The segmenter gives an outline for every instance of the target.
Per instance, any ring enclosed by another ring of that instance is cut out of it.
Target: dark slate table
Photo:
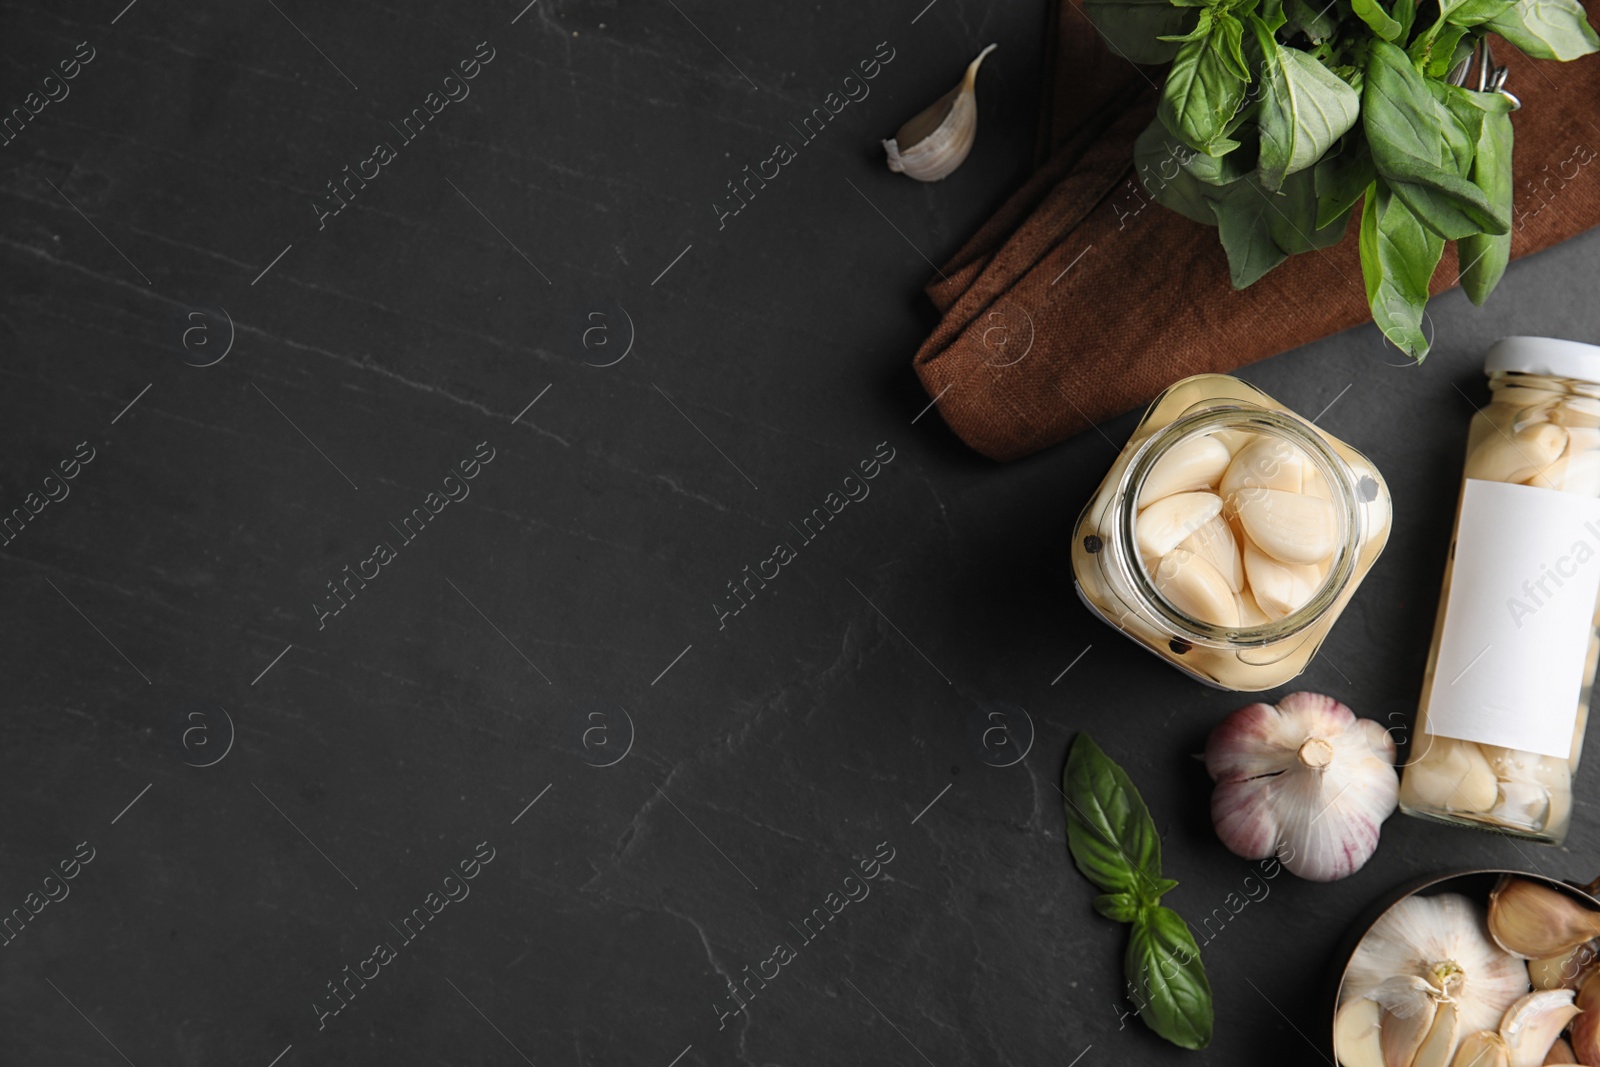
[[[1200,923],[1256,870],[1216,843],[1198,751],[1212,722],[1245,700],[1199,687],[1093,620],[1073,596],[1064,537],[1135,418],[1003,467],[971,455],[942,427],[907,367],[932,318],[918,287],[1028,172],[1038,100],[1041,10],[966,2],[758,8],[661,3],[167,5],[6,4],[4,106],[41,105],[4,147],[3,506],[40,509],[3,545],[5,685],[0,910],[23,909],[0,953],[2,1060],[28,1064],[1057,1064],[1321,1062],[1327,972],[1342,931],[1373,899],[1416,874],[1480,864],[1593,877],[1600,773],[1584,775],[1569,846],[1543,849],[1395,817],[1367,869],[1332,887],[1279,878],[1203,946],[1218,1010],[1216,1042],[1201,1056],[1167,1047],[1125,1013],[1121,929],[1097,917],[1065,851],[1058,781],[1068,740],[1086,728],[1140,783],[1163,829],[1173,905]],[[1397,513],[1390,546],[1302,684],[1336,694],[1368,716],[1406,725],[1418,690],[1483,348],[1507,332],[1594,339],[1600,240],[1590,236],[1518,265],[1483,312],[1453,293],[1434,303],[1435,355],[1404,369],[1368,326],[1248,369],[1251,379],[1369,452],[1391,482]],[[925,187],[886,172],[877,140],[953,83],[967,59],[989,41],[976,154],[950,181]],[[805,138],[794,128],[875,57],[869,91]],[[727,189],[782,141],[795,153],[736,215]],[[865,464],[875,474],[820,532],[801,523]],[[1008,707],[1010,741],[983,732]]]

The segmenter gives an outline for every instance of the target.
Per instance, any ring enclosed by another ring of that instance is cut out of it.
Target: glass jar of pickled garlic
[[[1176,382],[1153,403],[1078,521],[1071,550],[1079,598],[1102,619],[1191,676],[1219,688],[1251,692],[1278,687],[1303,671],[1386,543],[1391,517],[1391,499],[1382,477],[1362,454],[1239,379],[1207,373]]]
[[[1571,783],[1578,766],[1600,647],[1600,347],[1550,338],[1509,337],[1494,344],[1485,362],[1492,400],[1471,420],[1464,479],[1411,749],[1402,778],[1399,806],[1411,815],[1495,830],[1548,843],[1561,843],[1571,820]]]

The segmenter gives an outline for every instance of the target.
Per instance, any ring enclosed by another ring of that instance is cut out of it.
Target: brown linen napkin
[[[1134,141],[1152,118],[1161,73],[1110,55],[1073,0],[1060,0],[1059,45],[1051,63],[1057,87],[1045,129],[1059,143],[1043,166],[951,260],[925,290],[944,317],[913,359],[915,370],[946,421],[968,446],[993,459],[1010,460],[1032,453],[1144,402],[1178,378],[1202,372],[1225,372],[1369,320],[1352,221],[1346,240],[1327,251],[1296,255],[1246,290],[1233,291],[1217,233],[1153,202],[1139,183],[1131,164]],[[1510,69],[1507,85],[1525,104],[1514,116],[1515,174],[1512,257],[1526,256],[1600,223],[1600,167],[1592,167],[1600,141],[1600,54],[1569,63],[1529,60],[1506,44],[1495,56]],[[1092,99],[1100,109],[1085,115],[1072,90],[1087,69],[1106,73]],[[1457,284],[1455,248],[1449,244],[1430,288],[1436,293]]]

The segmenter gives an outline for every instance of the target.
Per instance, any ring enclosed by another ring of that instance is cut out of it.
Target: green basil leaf
[[[1511,103],[1499,94],[1472,94],[1480,97],[1485,113],[1476,146],[1473,179],[1494,199],[1509,204],[1513,196],[1512,154],[1513,146],[1513,129],[1510,117]],[[1505,272],[1510,256],[1511,234],[1501,235],[1477,234],[1457,241],[1457,250],[1462,288],[1475,305],[1482,306]]]
[[[1210,31],[1206,37],[1182,43],[1166,79],[1157,113],[1163,124],[1193,148],[1214,155],[1226,154],[1222,145],[1213,144],[1223,138],[1226,127],[1243,103],[1247,82],[1234,67],[1243,25],[1225,11],[1212,16]]]
[[[1352,0],[1352,7],[1356,15],[1379,37],[1387,42],[1401,37],[1403,27],[1400,22],[1390,16],[1377,0]]]
[[[1319,228],[1329,226],[1335,219],[1346,218],[1376,176],[1364,136],[1357,130],[1345,136],[1338,149],[1321,159],[1314,168],[1314,183],[1318,204],[1316,223]]]
[[[1196,9],[1176,6],[1166,0],[1085,0],[1082,9],[1114,53],[1136,64],[1150,65],[1167,63],[1177,55],[1178,45],[1160,39],[1165,36],[1185,33],[1194,26],[1197,16]]]
[[[1069,750],[1063,781],[1069,847],[1079,871],[1106,893],[1127,893],[1142,901],[1154,903],[1161,862],[1160,840],[1143,800],[1125,773],[1084,733],[1080,733]]]
[[[1445,238],[1456,239],[1477,232],[1501,234],[1510,230],[1509,209],[1494,202],[1463,174],[1461,152],[1464,145],[1470,166],[1471,136],[1451,109],[1436,99],[1428,81],[1417,71],[1404,51],[1388,42],[1371,41],[1362,99],[1363,128],[1377,173],[1427,226]]]
[[[1514,6],[1489,21],[1487,26],[1532,58],[1570,60],[1600,50],[1600,39],[1589,22],[1583,5],[1577,0],[1519,0]]]
[[[1216,225],[1207,199],[1216,192],[1190,172],[1187,161],[1194,159],[1209,159],[1185,145],[1155,118],[1135,142],[1134,151],[1135,168],[1143,186],[1158,203],[1194,221],[1209,225]]]
[[[1275,32],[1283,26],[1287,20],[1285,0],[1261,0],[1258,16],[1267,26],[1269,30]],[[1303,4],[1305,0],[1297,0]]]
[[[1438,35],[1421,53],[1417,58],[1423,65],[1423,71],[1431,79],[1443,79],[1455,67],[1462,38],[1470,31],[1467,25],[1455,23],[1450,23],[1441,30]],[[1419,43],[1425,39],[1418,37]]]
[[[1286,0],[1283,6],[1285,21],[1281,27],[1286,37],[1291,37],[1297,33],[1303,34],[1315,44],[1333,35],[1338,26],[1339,16],[1335,13],[1333,5],[1314,4],[1304,0]],[[1272,27],[1275,31],[1280,27]]]
[[[1140,1016],[1153,1031],[1180,1047],[1197,1050],[1208,1046],[1215,1022],[1212,995],[1196,943],[1185,921],[1171,909],[1159,906],[1151,909],[1132,928],[1124,964],[1126,980],[1137,989],[1144,1006]]]
[[[1192,41],[1202,41],[1210,36],[1215,15],[1209,8],[1200,10],[1196,24],[1187,33],[1164,36],[1159,40],[1170,42],[1181,43]]]
[[[1229,263],[1231,283],[1236,290],[1245,289],[1284,261],[1288,254],[1276,241],[1274,232],[1279,223],[1275,215],[1283,210],[1274,203],[1275,195],[1262,188],[1257,177],[1250,175],[1226,188],[1222,197],[1211,200],[1210,204]]]
[[[1357,122],[1361,102],[1358,93],[1306,52],[1280,45],[1262,20],[1252,19],[1251,26],[1264,58],[1262,65],[1263,94],[1258,118],[1260,145],[1258,169],[1262,185],[1270,191],[1279,188],[1287,176],[1311,167]]]
[[[1413,211],[1380,178],[1367,190],[1359,234],[1359,250],[1368,301],[1375,323],[1391,343],[1420,363],[1430,346],[1423,329],[1423,317],[1428,297],[1428,285],[1442,255],[1443,239],[1421,222]]]
[[[1138,917],[1141,905],[1135,896],[1125,893],[1112,893],[1098,896],[1093,900],[1093,906],[1098,913],[1107,918],[1120,923],[1131,923]]]
[[[1394,19],[1400,23],[1401,30],[1398,40],[1407,40],[1411,34],[1415,18],[1416,8],[1415,0],[1395,0],[1391,12]]]
[[[1447,4],[1442,11],[1442,17],[1452,25],[1463,27],[1473,27],[1492,20],[1507,12],[1514,4],[1516,0],[1458,0]]]
[[[1290,255],[1332,247],[1343,239],[1348,229],[1350,207],[1319,225],[1319,208],[1314,171],[1307,169],[1290,176],[1272,199],[1272,210],[1265,216],[1275,244]]]

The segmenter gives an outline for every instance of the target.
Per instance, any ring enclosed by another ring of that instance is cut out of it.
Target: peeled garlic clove
[[[1161,498],[1175,493],[1215,487],[1232,458],[1226,446],[1212,436],[1198,436],[1187,439],[1168,449],[1157,459],[1144,479],[1137,500],[1137,506],[1142,508]]]
[[[1305,453],[1297,446],[1279,437],[1262,434],[1239,451],[1228,466],[1219,486],[1219,492],[1225,499],[1243,490],[1273,489],[1296,493],[1302,490],[1303,472],[1307,464]]]
[[[1221,498],[1210,492],[1177,493],[1157,501],[1138,514],[1135,525],[1135,538],[1140,554],[1144,556],[1164,557],[1186,538],[1221,513],[1222,505]]]
[[[1250,592],[1262,612],[1273,620],[1282,619],[1310,601],[1322,584],[1321,576],[1314,565],[1285,564],[1269,556],[1248,539],[1243,544],[1242,561]]]
[[[1368,998],[1354,998],[1340,1007],[1335,1017],[1334,1030],[1334,1043],[1335,1057],[1343,1067],[1386,1067],[1381,1044],[1381,1024],[1382,1008],[1376,1001]]]
[[[1535,782],[1513,781],[1502,781],[1499,786],[1499,794],[1491,812],[1506,823],[1524,829],[1537,832],[1545,828],[1550,811],[1551,791]]]
[[[1332,502],[1332,492],[1321,472],[1313,464],[1307,464],[1303,473],[1303,486],[1301,491],[1307,495],[1313,496]]]
[[[1498,746],[1481,745],[1481,748],[1498,778],[1508,781],[1537,783],[1548,788],[1569,787],[1572,777],[1572,771],[1567,760]]]
[[[1456,1003],[1446,1000],[1439,1005],[1433,1023],[1411,1062],[1410,1067],[1451,1067],[1452,1053],[1456,1050],[1459,1027]]]
[[[1225,445],[1233,455],[1237,455],[1239,451],[1258,437],[1256,433],[1243,429],[1223,429],[1215,431],[1211,435]]]
[[[1577,1065],[1578,1063],[1571,1045],[1563,1038],[1557,1038],[1543,1061],[1543,1065]]]
[[[1260,608],[1250,590],[1246,589],[1236,594],[1236,606],[1239,619],[1239,625],[1243,628],[1253,628],[1265,625],[1273,620]]]
[[[893,138],[883,141],[889,169],[920,181],[929,182],[942,179],[959,167],[969,153],[975,138],[977,119],[975,99],[975,80],[982,60],[998,46],[991,43],[970,63],[961,82],[938,100],[902,125]]]
[[[1481,1031],[1467,1036],[1461,1043],[1456,1052],[1452,1067],[1509,1067],[1509,1051],[1501,1037],[1493,1031]]]
[[[1600,956],[1600,952],[1595,941],[1588,941],[1560,955],[1528,961],[1530,980],[1535,989],[1556,989],[1563,988],[1576,990],[1580,986],[1585,972]]]
[[[1497,778],[1478,745],[1434,735],[1424,735],[1425,751],[1406,768],[1403,790],[1408,800],[1424,806],[1457,811],[1484,812],[1493,807],[1499,796]]]
[[[1236,627],[1239,622],[1233,592],[1224,578],[1211,564],[1194,553],[1183,549],[1176,549],[1163,558],[1153,578],[1154,587],[1175,609],[1192,618],[1221,627]]]
[[[1488,914],[1488,928],[1495,942],[1508,952],[1525,959],[1539,959],[1558,955],[1600,935],[1600,912],[1585,905],[1566,893],[1528,879],[1505,876],[1491,893]]]
[[[1572,989],[1537,990],[1520,998],[1507,1011],[1498,1031],[1509,1049],[1509,1067],[1541,1067],[1548,1052],[1556,1039],[1578,1013]]]
[[[1468,456],[1465,477],[1494,481],[1519,482],[1529,479],[1555,462],[1566,448],[1568,440],[1568,430],[1552,423],[1545,422],[1529,426],[1509,435],[1498,431],[1488,434]]]
[[[1330,501],[1294,492],[1264,489],[1241,492],[1233,498],[1242,527],[1251,541],[1274,558],[1285,563],[1314,564],[1332,554],[1338,542],[1334,510]]]
[[[1600,497],[1600,452],[1587,451],[1563,457],[1524,480],[1524,484],[1592,497]]]
[[[1241,554],[1229,524],[1219,515],[1187,537],[1178,547],[1192,552],[1216,568],[1227,583],[1232,592],[1239,593],[1243,588],[1245,579]]]

